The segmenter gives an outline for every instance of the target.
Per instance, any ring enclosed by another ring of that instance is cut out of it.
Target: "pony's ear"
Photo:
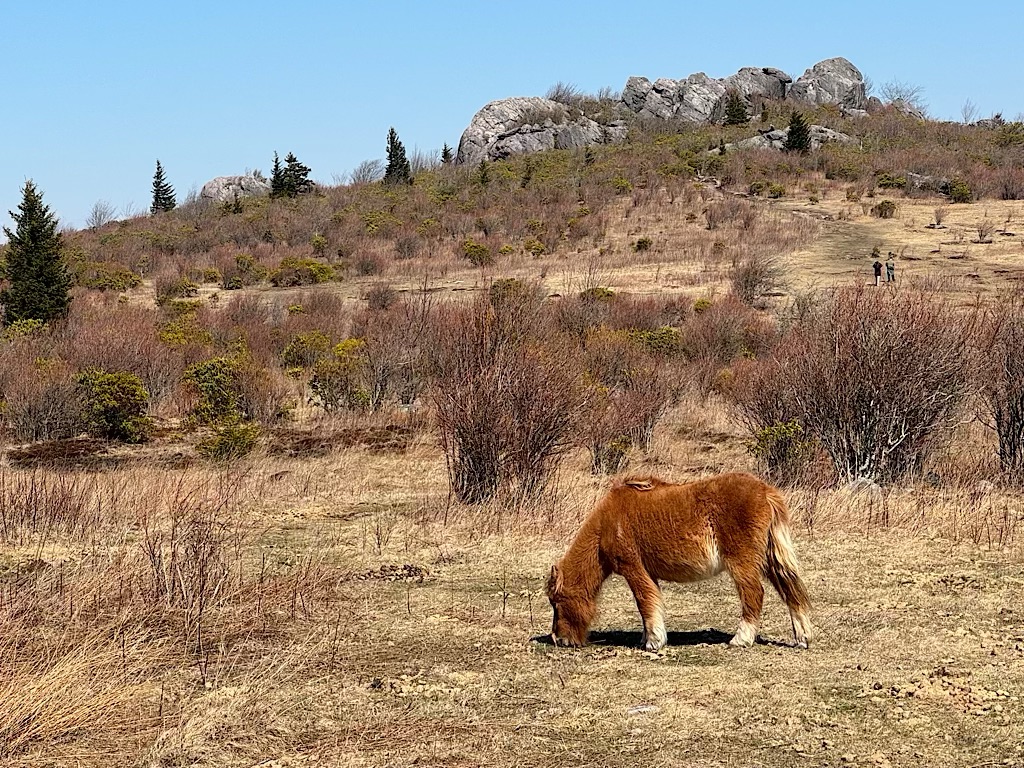
[[[557,563],[552,566],[549,579],[549,593],[553,596],[558,594],[561,592],[563,585],[563,577],[559,566]]]

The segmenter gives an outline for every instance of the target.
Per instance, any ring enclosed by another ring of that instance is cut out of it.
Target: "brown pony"
[[[788,508],[780,492],[750,474],[730,473],[687,484],[672,484],[652,477],[628,479],[613,486],[585,521],[566,554],[551,570],[547,593],[554,611],[552,638],[556,645],[579,646],[586,642],[588,629],[596,613],[596,599],[605,580],[614,572],[623,576],[631,588],[643,620],[642,646],[651,652],[662,649],[667,642],[662,596],[658,581],[691,582],[709,578],[727,569],[734,581],[742,606],[742,619],[730,645],[748,648],[755,640],[762,610],[765,576],[789,607],[796,646],[807,648],[810,625],[808,618],[809,600],[800,577],[791,539]]]

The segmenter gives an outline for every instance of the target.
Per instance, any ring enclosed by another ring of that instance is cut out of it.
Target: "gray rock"
[[[949,178],[932,175],[919,174],[911,172],[904,173],[908,188],[912,190],[943,194],[949,194],[951,190],[951,182]]]
[[[652,89],[652,83],[645,77],[631,76],[627,81],[621,93],[621,100],[629,110],[637,114],[644,108],[646,101],[648,95]]]
[[[570,149],[624,140],[627,128],[624,122],[616,121],[603,125],[560,103],[542,98],[521,97],[491,102],[478,112],[462,135],[457,156],[457,162],[474,164],[484,160],[500,160],[516,154],[554,149]]]
[[[809,69],[790,87],[788,95],[793,100],[811,105],[820,105],[833,104],[850,109],[865,109],[867,105],[866,86],[862,73],[846,58],[838,57],[819,62]]]
[[[514,97],[490,102],[475,114],[462,136],[457,154],[456,162],[474,164],[486,159],[495,159],[489,152],[498,139],[512,137],[525,124],[542,125],[548,120],[553,124],[568,121],[568,109],[560,103],[540,97]],[[532,145],[529,139],[518,140],[513,139],[507,143],[510,147],[518,143],[526,147]],[[538,140],[538,149],[546,142]],[[520,151],[537,151],[524,148]]]
[[[782,130],[774,129],[740,141],[733,144],[727,144],[725,149],[749,149],[766,148],[783,149],[788,135],[788,127]],[[831,142],[842,144],[854,144],[859,143],[857,139],[846,134],[818,125],[809,125],[811,149],[816,150],[824,144]],[[716,152],[719,150],[715,149],[709,151]]]
[[[787,74],[778,69],[746,67],[728,78],[717,79],[700,72],[681,80],[662,78],[652,83],[645,77],[630,77],[622,91],[621,101],[626,108],[643,118],[663,120],[678,119],[690,122],[702,122],[720,118],[724,110],[724,98],[729,89],[735,89],[748,99],[756,95],[774,99],[785,98],[787,84],[792,81]]]
[[[785,98],[788,84],[792,83],[792,78],[781,70],[774,68],[762,68],[746,67],[741,69],[735,74],[724,79],[727,88],[735,89],[746,98],[757,95],[780,100]]]
[[[268,181],[256,177],[251,175],[227,176],[217,177],[205,183],[200,194],[200,198],[217,202],[228,202],[238,198],[253,196],[270,195],[270,185]]]
[[[898,98],[891,101],[891,106],[903,114],[921,120],[925,120],[926,116],[923,110],[902,98]]]

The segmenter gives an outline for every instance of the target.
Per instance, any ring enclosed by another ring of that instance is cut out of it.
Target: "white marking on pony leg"
[[[809,619],[800,612],[791,612],[791,617],[794,635],[795,645],[800,648],[805,649],[809,649],[809,637],[811,633],[811,625]]]
[[[653,614],[649,620],[645,618],[645,629],[643,637],[643,646],[647,651],[656,652],[667,646],[667,633],[664,615],[664,607],[660,599],[659,599],[655,606]]]
[[[757,625],[746,621],[742,619],[736,633],[728,645],[736,647],[750,647],[755,642],[757,634]]]

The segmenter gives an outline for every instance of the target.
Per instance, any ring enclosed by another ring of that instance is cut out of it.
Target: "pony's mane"
[[[625,478],[616,483],[616,487],[623,488],[627,488],[638,491],[649,491],[661,486],[666,485],[665,481],[653,476],[635,476]]]

